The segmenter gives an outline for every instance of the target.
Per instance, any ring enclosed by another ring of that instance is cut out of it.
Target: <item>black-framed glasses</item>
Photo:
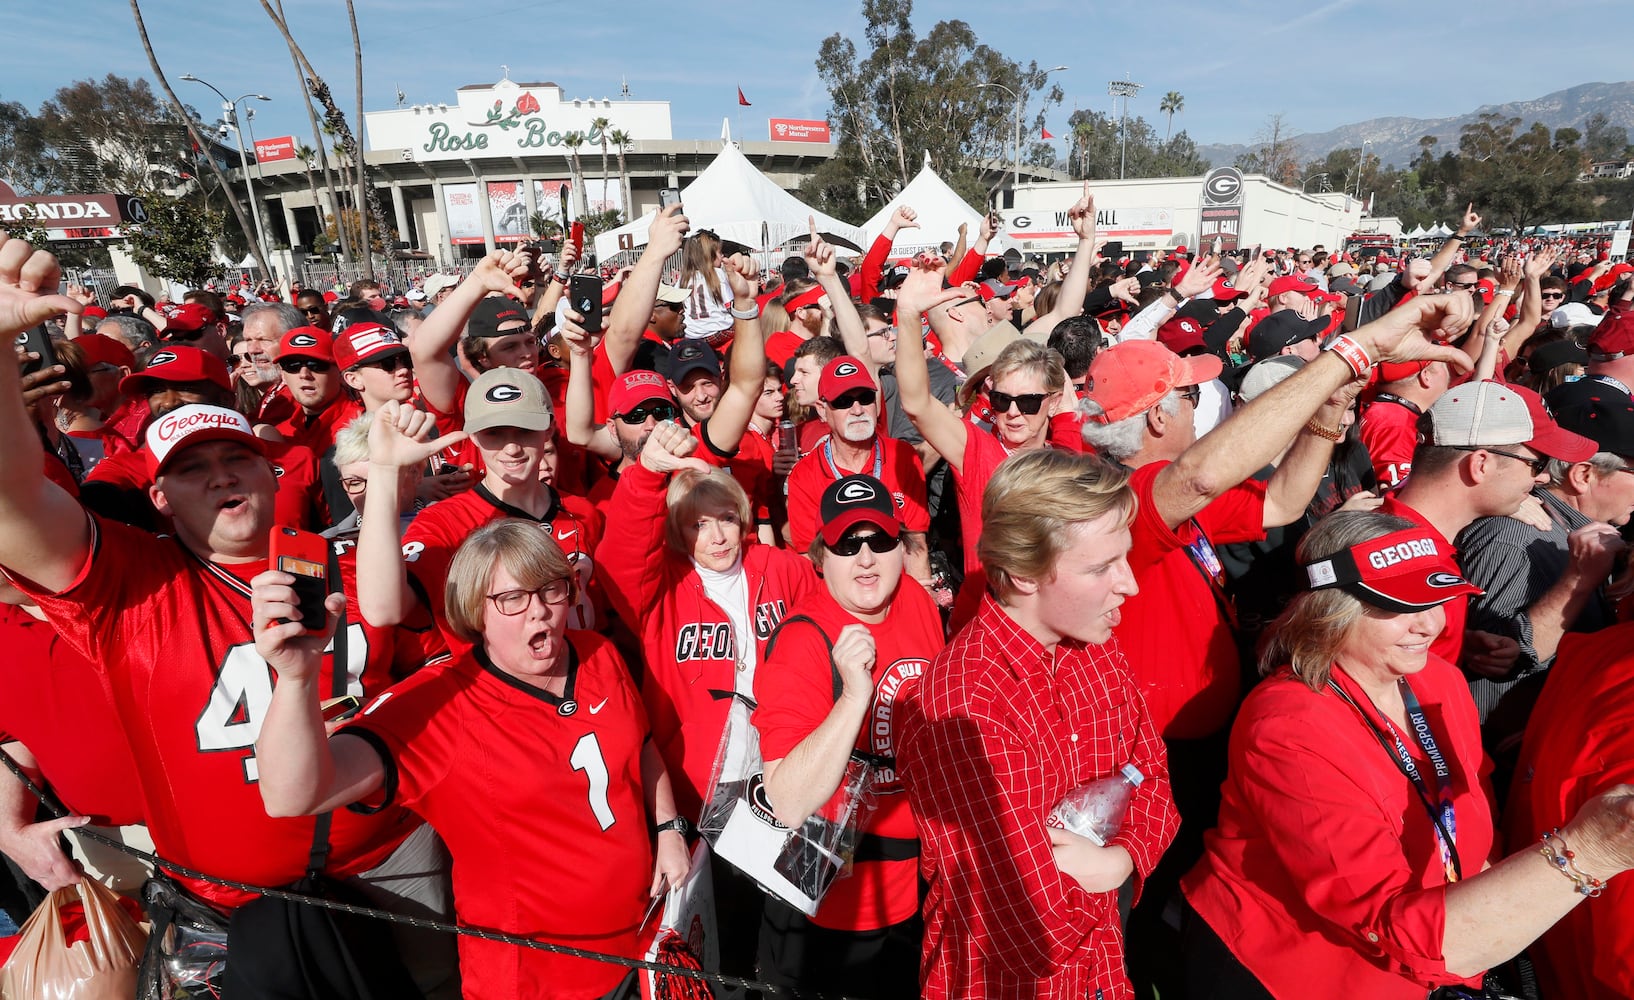
[[[413,370],[412,356],[406,353],[397,353],[376,361],[367,361],[360,363],[357,367],[373,367],[385,372],[394,372],[400,369]]]
[[[300,307],[299,311],[306,315],[324,315],[326,311],[324,307],[320,306],[310,306],[306,307]]]
[[[884,337],[892,337],[897,335],[897,328],[893,325],[881,327],[866,334],[867,338]]]
[[[234,368],[246,361],[251,360],[251,355],[245,354],[229,354],[226,365],[230,368]]]
[[[875,532],[867,534],[848,534],[835,543],[824,545],[830,553],[843,557],[852,557],[858,555],[864,546],[876,554],[883,554],[894,550],[900,545],[901,537],[888,535],[882,532]]]
[[[545,606],[561,606],[568,603],[572,595],[571,583],[565,578],[558,578],[535,590],[523,589],[510,590],[486,596],[500,614],[507,616],[516,616],[525,612],[536,595]]]
[[[329,373],[334,367],[331,362],[320,359],[301,356],[278,360],[279,367],[286,373],[292,374],[305,370],[320,374]]]
[[[683,312],[685,308],[685,302],[660,302],[656,304],[678,313]]]
[[[1455,450],[1470,452],[1483,451],[1516,460],[1528,466],[1534,476],[1538,475],[1544,472],[1550,460],[1548,456],[1541,455],[1534,457],[1527,457],[1511,452],[1489,447],[1471,446],[1453,446]]]
[[[845,393],[833,400],[828,402],[829,407],[836,411],[847,411],[858,405],[867,406],[874,404],[877,398],[877,394],[874,389],[860,388]]]
[[[1035,415],[1040,412],[1044,401],[1050,393],[1034,393],[1013,395],[992,389],[988,393],[988,399],[995,413],[1004,414],[1014,405],[1022,415]]]
[[[660,421],[675,419],[679,411],[673,404],[665,403],[653,403],[655,404],[638,406],[625,413],[618,414],[618,419],[625,424],[633,426],[643,424],[649,417]]]
[[[1182,398],[1188,400],[1195,409],[1200,405],[1202,393],[1200,385],[1192,385],[1177,390]]]

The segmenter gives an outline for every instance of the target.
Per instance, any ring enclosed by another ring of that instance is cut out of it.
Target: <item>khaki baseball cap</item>
[[[496,427],[514,427],[529,430],[550,430],[554,422],[553,404],[541,381],[530,372],[512,368],[495,368],[482,373],[471,385],[467,392],[464,410],[464,429],[471,434]]]

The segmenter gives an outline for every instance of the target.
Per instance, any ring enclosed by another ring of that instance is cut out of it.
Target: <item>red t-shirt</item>
[[[285,385],[281,382],[263,395],[254,422],[278,425],[292,418],[298,408]]]
[[[1409,474],[1417,441],[1418,411],[1403,402],[1381,399],[1373,402],[1362,412],[1359,434],[1372,462],[1376,477],[1381,487],[1386,489],[1398,486]]]
[[[287,418],[274,426],[285,440],[308,447],[315,455],[322,456],[333,446],[335,434],[352,420],[364,412],[362,404],[341,393],[317,414],[309,415],[299,408]]]
[[[1239,656],[1233,639],[1223,587],[1224,575],[1214,546],[1263,539],[1265,485],[1251,479],[1225,492],[1180,528],[1171,530],[1158,513],[1152,496],[1155,479],[1168,462],[1153,462],[1134,471],[1129,483],[1139,500],[1128,561],[1140,591],[1125,601],[1117,634],[1153,720],[1165,738],[1193,739],[1219,732],[1237,706],[1241,687]]]
[[[692,456],[725,470],[738,482],[750,499],[752,512],[757,522],[769,522],[773,491],[775,482],[771,469],[772,456],[769,447],[752,429],[746,428],[736,450],[729,452],[717,447],[708,437],[708,420],[688,427],[698,445]]]
[[[628,670],[610,642],[591,633],[567,632],[574,654],[562,699],[495,668],[480,652],[424,671],[380,696],[342,732],[364,737],[380,754],[387,772],[386,802],[409,808],[438,830],[451,854],[458,921],[609,954],[639,958],[637,937],[653,873],[650,821],[643,795],[641,753],[648,736],[647,718]],[[627,972],[621,967],[461,936],[458,943],[464,996],[488,998],[550,997],[591,1000],[609,992]]]
[[[787,506],[791,545],[796,552],[806,552],[821,527],[819,510],[821,497],[828,485],[849,474],[866,474],[878,477],[892,494],[898,517],[907,532],[927,532],[929,527],[925,474],[919,458],[912,446],[897,439],[876,435],[873,456],[859,468],[849,469],[830,461],[826,439],[798,462],[788,476]]]
[[[795,352],[808,338],[789,329],[772,333],[765,341],[765,353],[767,358],[783,368],[787,367]]]
[[[1349,996],[1396,1000],[1423,1000],[1430,987],[1465,982],[1447,971],[1442,948],[1446,917],[1446,876],[1437,832],[1411,784],[1354,709],[1329,689],[1317,693],[1287,672],[1259,684],[1245,701],[1232,731],[1218,827],[1206,834],[1204,859],[1181,882],[1186,898],[1231,951],[1276,997]],[[1409,681],[1449,766],[1457,851],[1465,877],[1477,874],[1493,848],[1494,838],[1478,719],[1466,685],[1457,670],[1434,655]],[[1400,737],[1436,796],[1435,770],[1412,733]],[[1386,724],[1342,669],[1332,675],[1387,734]]]
[[[0,643],[7,651],[0,661],[0,743],[15,740],[26,745],[38,761],[47,782],[72,813],[90,815],[99,825],[122,826],[144,821],[135,765],[105,684],[93,664],[60,637],[56,628],[16,607],[0,605]]]
[[[765,761],[781,760],[823,723],[834,706],[834,671],[828,648],[846,625],[865,624],[875,641],[874,695],[866,723],[860,728],[855,745],[859,751],[893,759],[897,748],[896,725],[902,706],[944,644],[941,621],[933,600],[918,582],[904,575],[884,622],[867,625],[840,606],[823,586],[789,609],[790,617],[804,615],[817,623],[828,642],[807,622],[785,622],[774,636],[766,662],[755,671],[754,692],[758,707],[752,715]],[[872,930],[899,923],[918,912],[917,860],[854,862],[851,875],[835,881],[812,919],[820,926],[838,930]],[[874,811],[863,819],[859,832],[889,838],[917,840],[917,825],[894,767],[880,770]]]
[[[153,535],[94,516],[89,557],[75,581],[58,596],[46,593],[12,570],[11,578],[37,601],[64,638],[103,672],[135,760],[147,822],[160,855],[217,876],[264,886],[286,885],[304,875],[312,840],[313,817],[270,819],[260,797],[255,743],[272,695],[275,674],[253,645],[249,579],[268,568],[264,561],[230,566],[203,561],[173,538]],[[349,876],[375,868],[415,826],[412,818],[399,809],[367,817],[336,814],[331,831],[330,875]],[[362,697],[389,686],[393,667],[393,633],[367,628],[349,601],[347,691]],[[183,878],[188,889],[221,906],[234,909],[255,896]],[[326,659],[321,690],[331,691],[330,665]]]
[[[1431,646],[1431,651],[1449,663],[1459,665],[1467,618],[1468,595],[1461,595],[1441,605],[1445,615],[1445,625],[1442,633]],[[1458,550],[1419,512],[1403,503],[1394,495],[1387,495],[1377,512],[1405,518],[1425,528],[1444,554],[1456,558]]]

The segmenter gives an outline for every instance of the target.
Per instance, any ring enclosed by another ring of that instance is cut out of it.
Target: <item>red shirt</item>
[[[333,446],[335,434],[352,420],[364,412],[362,404],[348,397],[343,392],[316,414],[308,414],[298,407],[289,417],[273,426],[285,440],[308,447],[315,455],[322,456]]]
[[[788,521],[792,548],[797,552],[806,552],[821,527],[819,509],[822,494],[829,484],[849,474],[875,475],[892,494],[898,517],[906,531],[924,533],[929,527],[925,474],[920,460],[912,445],[876,433],[873,458],[866,458],[861,468],[849,469],[829,460],[826,438],[809,454],[799,460],[787,478],[787,499]],[[876,474],[874,465],[877,458],[880,471]]]
[[[1529,722],[1504,822],[1511,850],[1533,849],[1542,832],[1566,825],[1589,799],[1619,784],[1634,782],[1634,629],[1634,624],[1625,623],[1593,634],[1566,635]],[[1546,996],[1566,1000],[1620,1000],[1634,995],[1634,883],[1623,876],[1608,880],[1602,897],[1576,906],[1530,949]],[[1588,872],[1604,879],[1606,872]]]
[[[769,522],[774,480],[771,469],[771,453],[763,439],[747,427],[737,448],[729,452],[717,446],[708,436],[708,419],[688,427],[698,444],[693,456],[728,472],[744,490],[751,502],[751,512],[758,523]],[[755,525],[748,525],[748,529],[753,533]]]
[[[11,578],[37,601],[64,638],[103,672],[134,756],[149,828],[160,855],[210,874],[264,886],[282,886],[304,875],[312,838],[313,818],[268,818],[259,790],[255,742],[275,685],[273,671],[254,649],[248,580],[267,568],[263,562],[227,566],[204,561],[177,542],[93,516],[90,555],[75,581],[59,595],[47,594],[12,570]],[[350,876],[377,866],[414,827],[412,818],[398,809],[367,817],[336,813],[331,831],[330,875]],[[390,684],[393,656],[391,632],[366,628],[353,602],[349,602],[347,691],[363,697]],[[255,896],[182,878],[188,889],[221,906],[233,909]],[[332,690],[327,660],[321,690]]]
[[[1116,892],[1089,893],[1056,866],[1044,819],[1071,790],[1132,762],[1147,778],[1134,793],[1123,827],[1110,842],[1130,852],[1139,888],[1175,835],[1179,821],[1169,787],[1166,752],[1115,639],[1099,647],[1063,641],[1052,656],[990,596],[983,599],[976,618],[936,659],[901,725],[899,761],[922,836],[922,872],[930,884],[924,906],[923,997],[943,1000],[977,997],[1023,997],[1045,1000],[1130,998]]]
[[[100,432],[104,444],[105,454],[109,455],[130,452],[141,447],[150,412],[145,399],[130,400],[126,398],[104,422]]]
[[[767,358],[781,367],[787,368],[796,350],[809,338],[791,330],[785,330],[772,333],[766,338],[765,351]]]
[[[653,874],[650,821],[643,796],[641,752],[648,735],[647,720],[626,666],[610,642],[592,633],[569,631],[572,654],[563,699],[497,669],[480,653],[427,669],[376,698],[343,732],[363,737],[379,752],[387,773],[385,803],[403,805],[429,822],[445,840],[451,856],[458,921],[598,952],[640,958],[637,936]],[[487,998],[543,997],[591,1000],[609,992],[627,972],[621,967],[460,936],[458,943],[464,996]]]
[[[1431,987],[1468,982],[1448,973],[1443,958],[1446,880],[1437,832],[1411,784],[1354,709],[1329,689],[1316,692],[1285,672],[1260,684],[1249,694],[1233,727],[1218,827],[1205,835],[1205,856],[1181,883],[1187,899],[1237,958],[1278,998],[1334,996],[1422,1000]],[[1475,707],[1460,672],[1434,654],[1409,682],[1449,763],[1458,855],[1466,877],[1479,873],[1493,846],[1492,816],[1483,778],[1486,765]],[[1389,725],[1342,670],[1332,675],[1386,734]],[[1433,767],[1411,733],[1401,736],[1434,795],[1437,790]]]
[[[777,633],[766,661],[755,672],[754,694],[758,706],[752,716],[765,761],[781,760],[823,723],[835,705],[834,672],[828,648],[847,625],[864,624],[875,640],[874,693],[867,719],[856,736],[856,749],[891,759],[897,751],[899,720],[926,670],[943,645],[941,621],[933,600],[920,584],[904,575],[883,623],[867,625],[840,606],[823,586],[790,609],[790,615],[805,615],[817,623],[828,642],[807,622],[784,622]],[[835,880],[812,919],[816,925],[837,930],[873,930],[906,921],[918,911],[917,865],[913,860],[853,862],[851,875]],[[894,767],[877,773],[875,808],[860,822],[859,833],[902,840],[916,840],[919,828]]]
[[[262,396],[254,422],[277,425],[289,420],[294,416],[298,409],[286,385],[280,382]]]
[[[1378,399],[1362,411],[1359,435],[1372,461],[1375,474],[1381,488],[1393,488],[1405,480],[1411,469],[1413,454],[1416,447],[1419,411],[1404,401]]]
[[[16,740],[29,747],[48,783],[71,812],[92,816],[98,825],[123,826],[144,821],[135,765],[107,690],[94,665],[60,637],[56,628],[16,607],[0,606],[0,643],[7,652],[0,660],[0,743]]]
[[[1457,665],[1460,661],[1468,610],[1468,595],[1461,595],[1441,605],[1445,615],[1445,625],[1442,633],[1431,646],[1431,651],[1448,662]],[[1458,550],[1418,511],[1401,502],[1395,494],[1386,495],[1377,512],[1405,518],[1425,528],[1444,553],[1456,558]]]
[[[1170,529],[1157,510],[1152,496],[1156,476],[1169,462],[1155,462],[1135,470],[1129,483],[1139,499],[1128,562],[1141,590],[1122,605],[1122,622],[1116,631],[1154,722],[1166,738],[1195,739],[1217,732],[1225,725],[1240,699],[1240,663],[1229,619],[1216,545],[1263,539],[1265,484],[1250,480],[1225,492],[1178,529]]]

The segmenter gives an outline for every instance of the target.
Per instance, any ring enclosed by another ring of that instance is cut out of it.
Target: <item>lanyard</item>
[[[1190,523],[1195,533],[1195,538],[1183,547],[1189,558],[1207,582],[1229,626],[1235,630],[1238,623],[1233,599],[1225,589],[1226,576],[1223,565],[1216,551],[1195,517]]]
[[[1378,392],[1374,398],[1375,403],[1391,403],[1402,406],[1415,415],[1423,415],[1420,407],[1411,401],[1391,393],[1385,392]]]
[[[1404,677],[1398,682],[1409,722],[1419,745],[1430,761],[1436,776],[1439,794],[1439,808],[1431,795],[1427,783],[1395,727],[1386,720],[1392,739],[1387,743],[1384,734],[1360,705],[1330,677],[1329,686],[1359,714],[1380,743],[1391,755],[1399,770],[1408,778],[1435,827],[1446,881],[1456,882],[1462,879],[1461,864],[1456,851],[1456,816],[1452,801],[1450,767],[1429,724],[1422,706]]]
[[[821,454],[827,472],[831,479],[837,480],[844,477],[845,473],[840,470],[834,459],[832,445],[832,436],[825,436]],[[876,434],[873,456],[872,478],[883,482],[883,443]]]

